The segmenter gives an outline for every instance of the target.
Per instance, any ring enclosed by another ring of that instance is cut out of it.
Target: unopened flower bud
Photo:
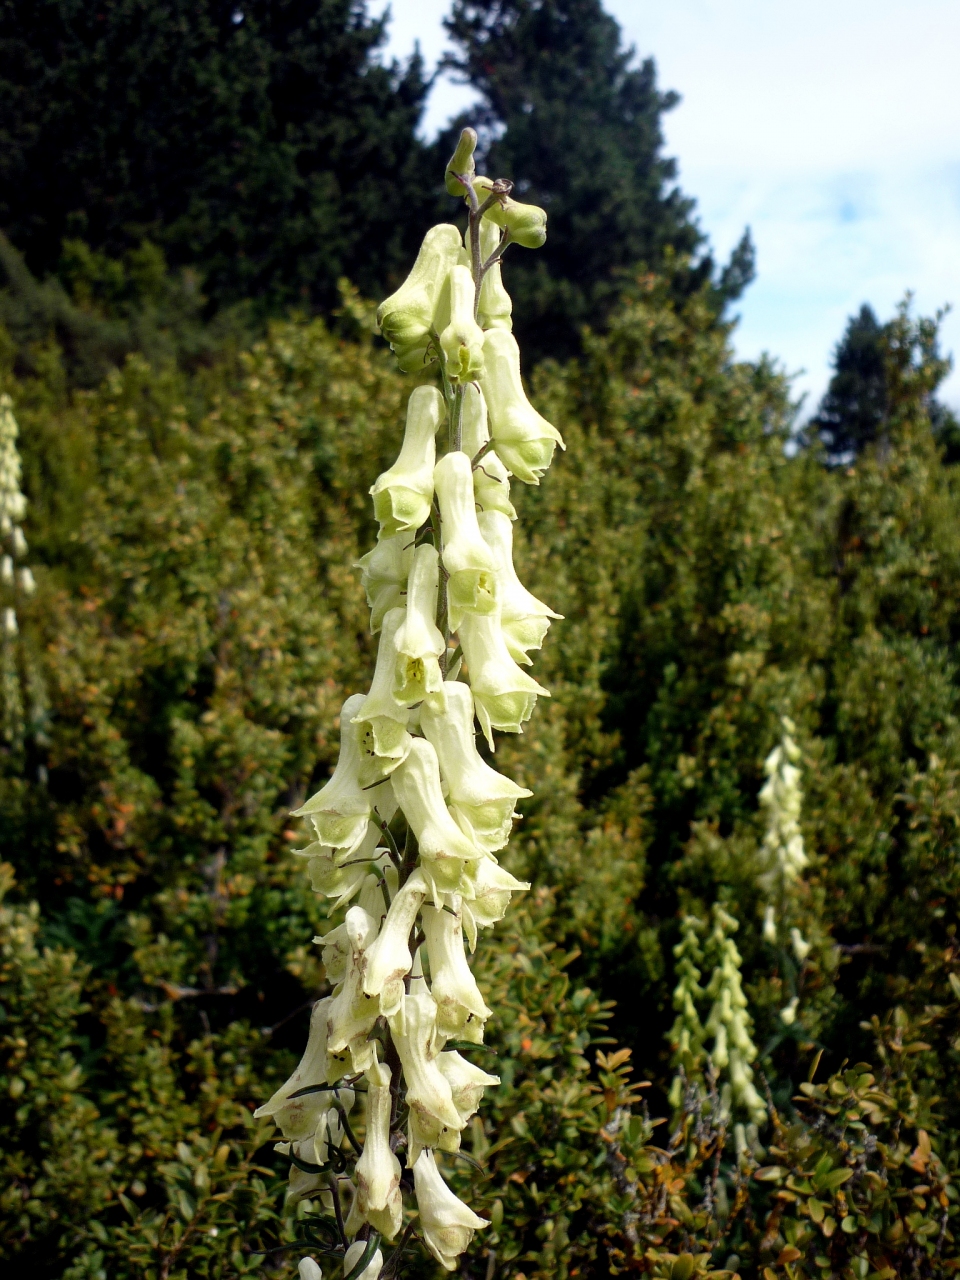
[[[509,231],[511,242],[532,249],[542,247],[547,237],[547,215],[545,210],[538,206],[516,201],[508,194],[498,194],[497,198],[484,214],[484,218],[499,228]],[[481,204],[498,191],[496,183],[487,177],[477,176],[472,184]]]
[[[415,389],[409,398],[403,443],[397,462],[378,478],[370,490],[383,538],[398,534],[413,534],[428,519],[432,502],[436,453],[435,435],[444,416],[444,402],[440,393],[435,387],[423,386]]]
[[[343,1265],[343,1276],[348,1275],[355,1265],[361,1260],[368,1246],[368,1242],[362,1239],[356,1241],[348,1247],[344,1256]],[[368,1264],[360,1273],[356,1280],[377,1280],[383,1267],[383,1258],[381,1249],[376,1249],[373,1253]]]
[[[485,366],[478,379],[487,405],[491,433],[498,454],[510,472],[525,483],[539,484],[540,478],[549,466],[556,446],[565,447],[558,431],[529,404],[521,380],[519,348],[512,334],[499,329],[487,331],[484,340]]]
[[[298,1265],[298,1274],[299,1280],[323,1280],[323,1273],[321,1268],[312,1257],[306,1257],[301,1259]]]
[[[475,161],[474,154],[478,139],[476,131],[471,128],[463,128],[457,146],[446,167],[445,178],[446,189],[451,196],[466,196],[466,188],[456,175],[472,179],[475,174]]]

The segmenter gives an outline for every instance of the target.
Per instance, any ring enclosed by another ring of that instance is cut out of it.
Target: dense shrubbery
[[[544,485],[519,494],[526,582],[567,617],[536,667],[555,695],[522,738],[503,744],[501,767],[536,792],[511,847],[512,867],[542,886],[476,964],[496,1021],[503,1082],[473,1128],[473,1153],[483,1167],[455,1166],[493,1222],[464,1264],[472,1276],[604,1276],[620,1268],[680,1279],[726,1268],[763,1277],[941,1275],[953,1269],[958,1106],[952,1083],[960,1040],[957,847],[960,753],[954,647],[960,622],[960,493],[931,436],[927,400],[939,373],[930,328],[902,316],[888,332],[889,415],[882,443],[844,470],[783,451],[792,416],[785,382],[773,367],[734,364],[709,286],[686,297],[668,277],[642,277],[577,365],[540,367],[534,394],[569,445]],[[295,1254],[256,1255],[310,1230],[282,1214],[281,1165],[250,1113],[288,1069],[324,975],[309,940],[324,918],[291,856],[288,814],[335,759],[338,707],[371,665],[366,609],[352,564],[375,536],[361,493],[395,450],[408,386],[372,337],[369,311],[348,292],[336,333],[317,322],[278,323],[258,347],[187,374],[132,357],[97,389],[68,393],[57,349],[34,343],[31,368],[4,375],[21,426],[32,562],[39,590],[21,610],[19,645],[41,665],[48,718],[5,752],[0,790],[5,855],[17,874],[3,910],[0,1236],[4,1254],[44,1276],[226,1276],[264,1268],[289,1276]],[[745,981],[776,1119],[738,1150],[697,1098],[659,1128],[644,1115],[668,1115],[670,997],[681,915],[735,904]],[[756,796],[784,713],[796,721],[804,762],[803,834],[811,860],[796,907],[812,950],[798,972],[799,1019],[785,1026],[787,961],[762,935],[757,852],[764,827]],[[637,1091],[609,1033],[651,1085]]]

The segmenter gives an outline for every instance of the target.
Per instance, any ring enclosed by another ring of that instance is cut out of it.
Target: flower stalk
[[[467,203],[467,234],[445,223],[428,232],[409,278],[377,311],[381,330],[405,371],[433,370],[437,382],[411,392],[400,456],[370,489],[380,529],[378,543],[359,561],[379,650],[370,690],[347,697],[341,713],[341,757],[329,782],[296,812],[313,826],[315,839],[303,849],[314,890],[347,910],[344,922],[318,939],[333,993],[314,1006],[307,1049],[294,1075],[257,1114],[274,1118],[285,1139],[276,1148],[290,1159],[289,1199],[318,1206],[331,1237],[322,1251],[345,1280],[375,1280],[397,1274],[401,1254],[416,1237],[445,1269],[453,1270],[477,1231],[488,1225],[454,1194],[443,1177],[443,1154],[459,1152],[462,1132],[498,1078],[470,1061],[469,1046],[483,1044],[485,1023],[492,1015],[469,967],[479,932],[503,918],[514,893],[527,889],[496,860],[510,838],[517,800],[531,794],[484,762],[477,749],[477,723],[493,751],[495,731],[519,732],[546,691],[525,670],[556,614],[523,587],[513,566],[510,478],[537,485],[563,439],[526,399],[500,265],[509,243],[535,248],[545,241],[546,213],[511,199],[512,183],[476,175],[476,133],[466,128],[446,171],[447,190]],[[321,1265],[309,1256],[300,1263],[300,1275],[319,1280]]]
[[[43,725],[46,718],[46,696],[42,679],[22,647],[19,604],[34,593],[36,585],[32,570],[22,562],[29,551],[22,526],[28,502],[21,489],[22,468],[17,442],[19,432],[10,396],[3,393],[0,397],[0,710],[2,714],[2,737],[8,749],[18,754],[23,749],[27,733],[27,705],[34,739],[39,743],[44,740]]]
[[[764,940],[773,945],[780,944],[783,967],[791,997],[779,1013],[785,1027],[796,1023],[799,998],[796,989],[796,978],[812,947],[796,923],[797,892],[801,875],[809,863],[800,826],[803,797],[801,786],[801,752],[795,741],[796,726],[789,717],[783,715],[781,740],[763,762],[767,780],[759,794],[759,802],[767,810],[767,824],[759,855],[760,867],[758,883],[766,898],[762,929]]]

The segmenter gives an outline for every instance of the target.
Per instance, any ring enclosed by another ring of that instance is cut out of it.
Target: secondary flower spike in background
[[[380,531],[377,545],[359,561],[379,650],[370,690],[347,697],[340,716],[341,755],[330,781],[296,813],[310,821],[316,838],[303,850],[314,889],[345,911],[319,940],[332,994],[314,1005],[307,1051],[293,1076],[257,1114],[273,1117],[285,1139],[277,1149],[291,1158],[290,1202],[312,1201],[335,1233],[300,1245],[322,1252],[327,1276],[332,1261],[343,1280],[394,1277],[416,1239],[449,1271],[486,1223],[452,1193],[443,1176],[443,1153],[455,1153],[486,1088],[500,1082],[488,1057],[482,1069],[468,1058],[495,1012],[489,1009],[469,967],[478,932],[502,919],[514,892],[529,889],[496,862],[510,837],[516,802],[531,794],[487,764],[477,752],[477,723],[493,749],[494,730],[518,732],[546,691],[525,670],[556,614],[522,586],[513,567],[510,479],[538,485],[563,439],[526,399],[500,262],[509,244],[538,248],[547,236],[544,210],[511,200],[512,182],[476,176],[476,132],[465,128],[445,175],[447,191],[467,203],[467,234],[447,223],[429,230],[409,277],[378,310],[378,323],[405,372],[434,372],[436,385],[419,385],[410,394],[400,456],[370,487]],[[299,1275],[318,1280],[320,1263],[304,1256]]]

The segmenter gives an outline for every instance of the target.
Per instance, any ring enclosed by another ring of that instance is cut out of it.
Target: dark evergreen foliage
[[[414,136],[428,86],[418,57],[404,67],[375,62],[386,20],[368,20],[363,0],[165,0],[3,0],[0,17],[0,226],[40,277],[59,267],[63,238],[78,238],[118,259],[148,238],[161,246],[172,264],[197,267],[213,307],[255,296],[267,307],[293,303],[331,305],[339,276],[346,275],[370,292],[381,290],[392,272],[405,269],[428,215],[429,194],[422,186],[423,149]]]
[[[867,444],[877,440],[887,413],[887,383],[885,367],[884,329],[869,304],[864,303],[857,315],[850,318],[843,337],[836,347],[833,363],[834,374],[809,429],[817,433],[831,458],[842,460],[856,454]]]
[[[605,1280],[613,1267],[658,1277],[773,1280],[952,1275],[957,1263],[960,977],[957,833],[960,829],[960,483],[931,438],[930,394],[943,373],[934,324],[898,314],[885,331],[890,437],[845,468],[824,468],[812,450],[784,456],[793,415],[785,382],[769,365],[736,364],[710,289],[645,276],[576,363],[540,369],[534,399],[564,430],[567,450],[541,486],[518,492],[517,567],[528,586],[566,616],[534,669],[554,696],[524,734],[498,742],[497,768],[533,790],[505,860],[536,887],[478,948],[474,969],[497,1023],[491,1038],[500,1077],[468,1138],[481,1172],[460,1161],[445,1171],[491,1221],[462,1264],[467,1277]],[[332,923],[305,883],[289,813],[336,759],[340,700],[370,680],[368,613],[352,564],[373,539],[366,488],[396,448],[409,383],[372,339],[372,315],[348,294],[339,337],[317,320],[276,323],[258,346],[187,373],[131,357],[97,389],[68,395],[57,349],[40,345],[29,377],[0,368],[20,421],[30,554],[38,589],[20,608],[20,641],[46,686],[47,731],[0,747],[0,830],[18,882],[0,872],[0,1248],[24,1269],[69,1280],[180,1280],[264,1273],[259,1249],[289,1241],[308,1224],[282,1208],[284,1162],[250,1112],[290,1070],[312,999],[330,989],[312,937]],[[597,1055],[605,1020],[633,1052],[654,1116],[665,1113],[678,918],[720,899],[733,910],[762,1069],[781,1114],[739,1158],[701,1114],[655,1130],[629,1102],[623,1052]],[[756,796],[785,712],[796,722],[803,768],[802,832],[811,862],[798,888],[798,917],[812,950],[798,973],[763,936],[757,857],[765,821]],[[780,1017],[792,981],[802,1001],[791,1027]],[[277,1280],[296,1276],[296,1253],[274,1255]],[[412,1256],[409,1276],[434,1276],[434,1264]]]
[[[819,437],[832,463],[849,462],[868,445],[885,438],[890,409],[889,393],[891,342],[897,331],[896,320],[881,325],[869,304],[864,303],[858,314],[850,317],[843,337],[835,349],[833,361],[834,373],[816,414],[807,427],[807,435]],[[950,362],[941,358],[935,348],[930,351],[930,364],[937,372],[928,395],[928,410],[931,428],[944,453],[945,460],[951,463],[960,460],[960,426],[951,410],[936,399],[936,388],[950,370]]]
[[[515,301],[515,323],[522,349],[534,356],[572,354],[578,347],[582,325],[602,326],[623,285],[622,272],[645,262],[652,270],[662,265],[667,247],[689,256],[703,250],[704,239],[693,218],[694,202],[675,187],[676,163],[663,155],[662,115],[680,101],[676,93],[659,90],[652,58],[632,67],[634,50],[623,47],[619,25],[596,0],[456,0],[446,25],[458,51],[449,63],[482,94],[482,109],[471,113],[471,123],[478,119],[489,143],[485,163],[490,177],[522,178],[517,194],[547,209],[550,224],[547,243],[535,256],[514,250],[504,275]],[[753,277],[753,250],[746,235],[719,283],[720,301],[737,296]],[[691,282],[694,292],[713,272],[713,261],[705,256]]]

